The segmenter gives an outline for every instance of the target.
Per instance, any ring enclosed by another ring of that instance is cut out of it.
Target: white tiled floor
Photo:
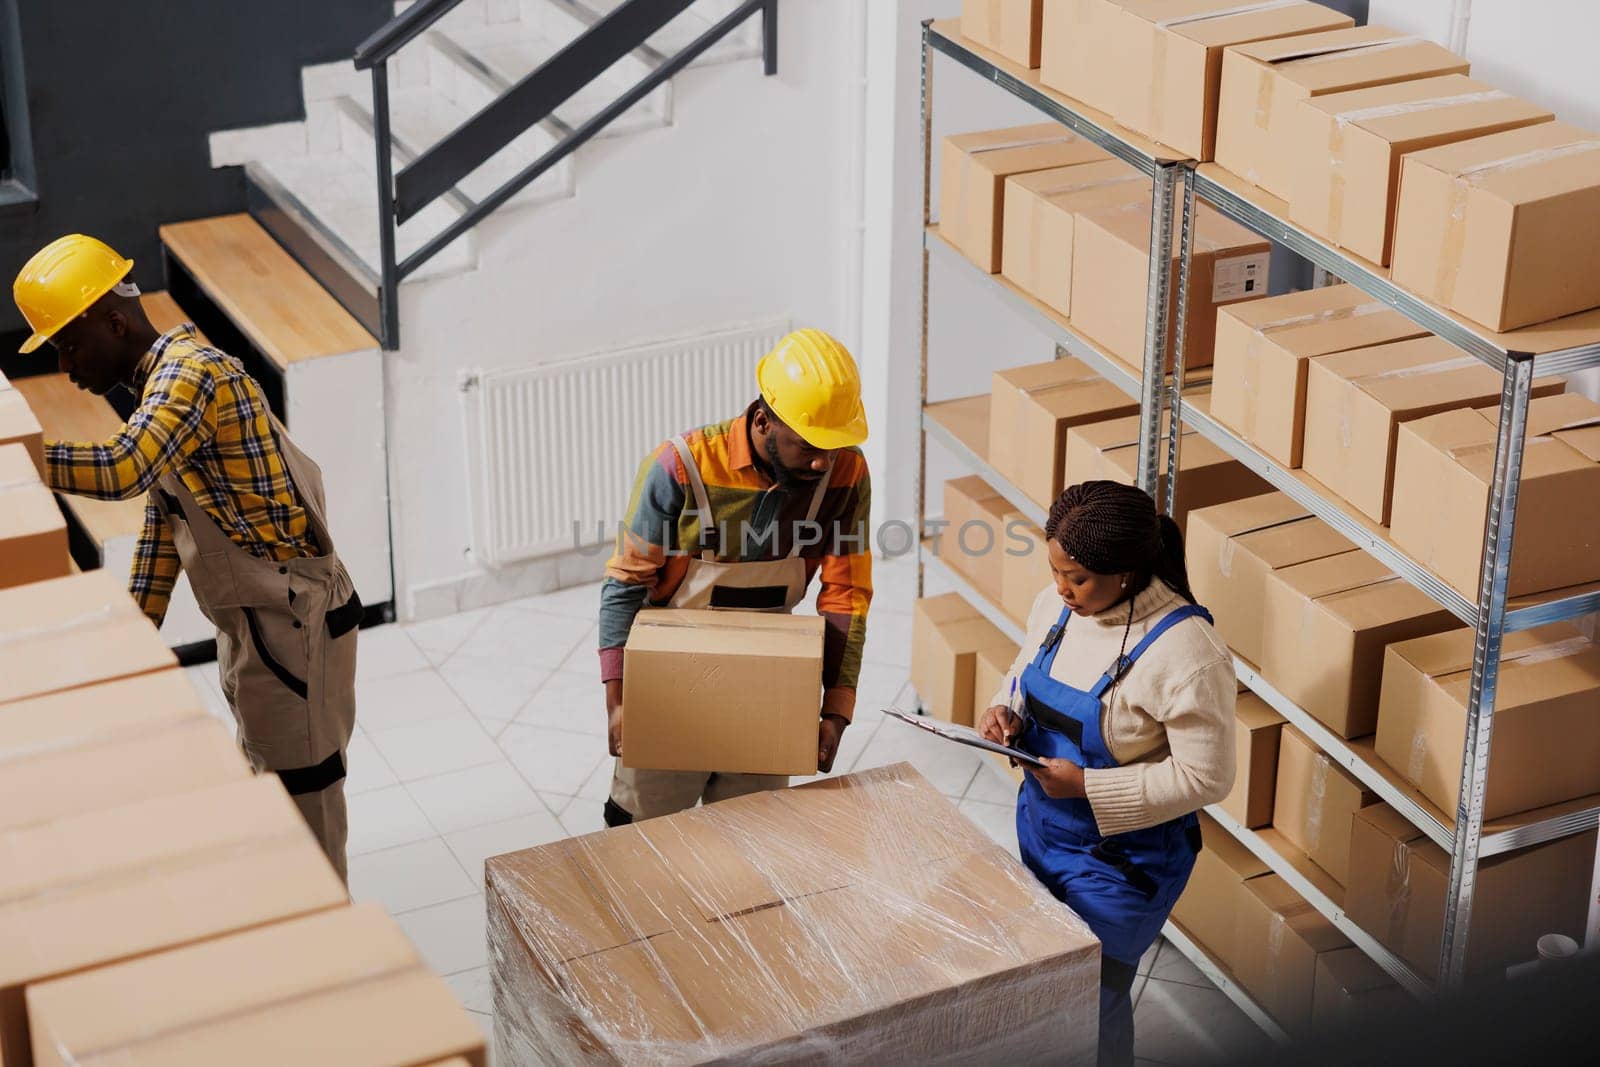
[[[611,786],[593,627],[598,587],[587,586],[414,625],[383,627],[360,634],[358,730],[349,752],[350,873],[353,896],[386,905],[487,1031],[493,1025],[485,944],[482,862],[489,856],[604,828],[601,808]],[[1014,785],[991,759],[928,737],[875,713],[899,697],[908,677],[911,579],[909,562],[879,563],[875,577],[880,594],[871,619],[856,722],[846,733],[833,774],[907,759],[993,838],[1015,854]],[[1179,1064],[1256,1050],[1263,1039],[1250,1022],[1173,949],[1151,951],[1136,989],[1137,1050],[1141,1059]],[[213,666],[190,668],[209,700],[225,715]]]

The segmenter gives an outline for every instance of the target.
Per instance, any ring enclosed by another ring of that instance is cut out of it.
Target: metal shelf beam
[[[978,475],[1030,521],[1040,528],[1044,527],[1047,517],[1047,511],[1001,475],[948,428],[941,424],[930,411],[924,410],[922,418],[923,430],[948,450],[971,472]]]

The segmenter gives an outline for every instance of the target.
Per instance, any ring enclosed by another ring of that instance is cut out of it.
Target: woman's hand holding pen
[[[994,705],[984,711],[978,727],[980,734],[986,739],[992,742],[1009,745],[1014,737],[1021,731],[1022,720],[1004,705]]]

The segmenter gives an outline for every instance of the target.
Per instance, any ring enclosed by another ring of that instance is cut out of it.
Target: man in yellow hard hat
[[[612,755],[621,755],[623,647],[641,607],[726,608],[789,611],[802,601],[812,576],[821,574],[816,610],[826,623],[818,750],[819,768],[830,771],[843,733],[851,721],[872,588],[868,525],[870,490],[867,466],[858,446],[868,435],[856,363],[841,343],[818,329],[803,329],[786,336],[757,367],[758,397],[736,418],[671,438],[642,463],[601,595],[599,638]],[[618,761],[604,815],[609,826],[664,815],[692,806],[788,784],[784,776],[632,769]]]
[[[291,441],[269,411],[260,387],[237,360],[203,343],[190,323],[161,334],[150,324],[128,275],[134,264],[94,238],[74,234],[51,243],[29,260],[15,280],[13,297],[34,331],[21,350],[25,353],[51,342],[62,370],[80,387],[102,396],[121,384],[134,392],[139,406],[119,432],[103,442],[46,442],[47,480],[58,491],[105,499],[149,498],[131,569],[130,591],[150,620],[160,626],[181,565],[202,611],[218,629],[217,651],[222,687],[238,723],[240,745],[258,771],[276,772],[342,877],[347,830],[344,755],[353,730],[356,633],[363,609],[327,530],[320,470]]]

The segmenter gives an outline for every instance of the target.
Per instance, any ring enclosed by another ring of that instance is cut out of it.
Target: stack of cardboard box
[[[958,593],[917,600],[913,616],[910,680],[927,711],[938,719],[973,726],[994,689],[980,690],[977,686],[979,655],[988,650],[989,667],[985,676],[992,681],[994,665],[1001,664],[1002,675],[1015,655],[1017,645]]]
[[[802,1059],[860,1062],[924,1062],[937,1059],[977,1062],[1092,1061],[1096,1051],[1099,943],[1080,920],[912,770],[904,764],[751,796],[492,859],[487,864],[490,943],[500,1047],[515,1062],[775,1062]]]
[[[70,575],[60,513],[41,483],[41,430],[18,392],[0,382],[0,525],[0,858],[0,1063],[13,1067],[73,1064],[105,1059],[151,1067],[172,1063],[276,1064],[329,1058],[388,1067],[417,1067],[454,1056],[484,1067],[485,1041],[441,979],[427,971],[399,929],[378,908],[350,909],[346,890],[276,776],[254,777],[232,737],[206,709],[162,640],[117,579],[101,570]]]

